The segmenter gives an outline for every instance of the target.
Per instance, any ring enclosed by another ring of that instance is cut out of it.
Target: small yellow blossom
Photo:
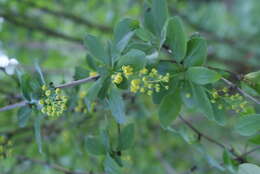
[[[133,75],[133,68],[129,65],[125,66],[122,66],[122,69],[125,76],[128,77],[132,75]]]
[[[89,75],[91,77],[97,76],[99,74],[96,72],[90,72]]]
[[[79,94],[79,98],[83,99],[87,94],[86,91],[81,91]]]
[[[131,90],[130,88],[131,92],[132,92],[136,93],[136,91],[137,93],[140,88],[140,83],[142,82],[138,79],[135,79],[131,81]]]
[[[45,85],[43,85],[42,88],[43,91],[45,91],[49,88]]]
[[[60,88],[56,88],[55,91],[56,94],[60,94],[61,93],[61,89]]]
[[[187,98],[191,98],[191,94],[190,93],[186,93],[185,97]]]
[[[51,90],[47,90],[45,93],[45,94],[47,97],[51,95]]]
[[[139,72],[141,75],[146,75],[148,73],[148,69],[146,68],[141,69]]]
[[[40,101],[39,99],[39,104],[43,105],[44,104],[44,100],[42,98]]]
[[[122,74],[121,73],[117,73],[117,74],[112,76],[113,82],[116,84],[120,84],[123,80]]]

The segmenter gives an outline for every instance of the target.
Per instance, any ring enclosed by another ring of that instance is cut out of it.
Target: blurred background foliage
[[[16,58],[27,71],[34,72],[33,64],[38,60],[47,78],[57,84],[67,81],[71,81],[76,67],[85,63],[86,59],[86,51],[83,45],[83,39],[87,32],[98,36],[105,41],[112,37],[113,28],[120,19],[128,17],[141,20],[144,0],[0,0],[0,50],[9,56]],[[63,117],[58,120],[45,120],[42,126],[43,154],[39,153],[34,136],[32,122],[24,128],[18,128],[16,110],[0,113],[0,134],[9,135],[14,145],[11,157],[0,161],[0,173],[34,173],[51,174],[66,173],[66,171],[56,170],[54,163],[72,171],[102,173],[101,159],[88,154],[84,146],[84,136],[89,135],[96,135],[108,122],[113,123],[107,108],[97,108],[96,111],[86,115],[69,112]],[[244,74],[260,69],[260,51],[259,47],[260,41],[260,0],[168,0],[171,15],[179,15],[183,20],[189,34],[201,34],[208,40],[209,52],[207,64],[229,69],[239,74]],[[130,99],[126,100],[128,115],[133,117],[136,121],[136,136],[134,148],[124,153],[123,158],[126,162],[125,173],[133,174],[146,173],[177,173],[205,173],[210,174],[221,173],[222,154],[223,150],[215,145],[202,140],[203,145],[195,143],[197,136],[178,120],[173,126],[179,128],[181,136],[175,133],[165,131],[160,128],[156,114],[157,109],[148,98],[138,97],[134,100]],[[242,153],[255,145],[246,138],[241,137],[232,131],[233,120],[231,116],[227,125],[221,127],[192,112],[187,112],[186,118],[188,119],[204,133],[231,147]],[[20,100],[19,91],[11,77],[0,72],[0,107]],[[260,151],[250,154],[248,160],[260,165]],[[116,124],[109,125],[112,132],[116,130]],[[82,85],[82,90],[89,85]],[[197,168],[193,172],[188,171]]]

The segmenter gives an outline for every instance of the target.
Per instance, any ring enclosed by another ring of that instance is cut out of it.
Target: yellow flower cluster
[[[87,113],[87,110],[84,102],[84,98],[85,98],[87,94],[86,91],[81,91],[79,94],[79,99],[77,103],[77,106],[75,108],[75,112],[80,112]]]
[[[165,75],[160,75],[156,69],[152,68],[150,71],[146,68],[141,69],[140,71],[134,72],[134,68],[129,65],[125,65],[121,67],[122,71],[123,72],[117,72],[116,74],[112,75],[112,82],[118,85],[122,83],[124,79],[124,77],[128,79],[130,79],[130,91],[134,93],[141,92],[141,93],[145,93],[149,95],[151,95],[155,92],[160,92],[162,86],[163,87],[167,90],[170,88],[167,84],[168,83],[170,78],[170,74],[168,73]]]
[[[10,157],[12,153],[12,142],[9,140],[5,138],[7,137],[1,136],[0,137],[0,160],[6,158]]]
[[[122,69],[125,76],[127,78],[132,75],[133,75],[133,68],[129,65],[125,66],[122,66]]]
[[[40,101],[39,99],[39,104],[43,106],[42,107],[41,111],[42,113],[52,117],[57,117],[63,114],[63,112],[67,109],[66,104],[68,100],[68,99],[66,96],[62,95],[62,92],[60,88],[53,89],[49,88],[45,85],[42,86],[43,95],[41,99]]]
[[[115,73],[117,74],[113,75],[112,76],[113,83],[118,84],[119,85],[123,80],[123,78],[122,73]]]
[[[152,95],[155,92],[160,92],[162,86],[163,87],[166,89],[168,89],[167,83],[168,83],[170,78],[170,74],[168,73],[165,75],[161,75],[157,73],[159,72],[155,69],[153,68],[149,73],[149,70],[145,68],[144,68],[139,71],[138,79],[133,79],[131,82],[130,91],[136,93],[138,92],[145,93],[148,95]]]
[[[211,103],[216,104],[218,104],[218,109],[223,110],[221,109],[233,110],[238,113],[241,112],[246,112],[246,108],[249,102],[245,101],[244,97],[239,94],[240,93],[232,94],[231,95],[231,91],[227,88],[225,87],[220,90],[215,90],[217,89],[212,90],[211,95]],[[219,104],[221,99],[224,101],[224,105],[223,103]]]

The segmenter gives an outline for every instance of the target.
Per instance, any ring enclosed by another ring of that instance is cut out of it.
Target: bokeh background
[[[86,50],[83,44],[84,36],[88,33],[99,36],[103,41],[111,39],[114,25],[123,18],[141,19],[144,0],[0,0],[0,51],[10,57],[16,58],[24,69],[32,73],[34,72],[33,66],[36,60],[40,64],[46,77],[57,84],[72,80],[77,66],[84,65],[86,58]],[[244,74],[260,69],[260,0],[168,0],[170,14],[180,16],[183,21],[189,35],[199,33],[207,39],[209,47],[208,65],[228,69],[239,74]],[[10,134],[14,145],[11,158],[0,160],[0,173],[7,174],[25,173],[29,174],[33,173],[52,174],[66,173],[53,168],[52,164],[60,165],[70,170],[86,172],[101,173],[100,159],[89,155],[85,150],[83,137],[98,132],[97,128],[105,125],[104,116],[107,108],[98,108],[96,112],[88,116],[70,114],[67,118],[62,118],[57,121],[46,121],[42,128],[44,152],[40,154],[35,141],[33,129],[33,122],[28,124],[25,128],[19,128],[17,124],[16,110],[0,113],[0,134]],[[186,142],[181,136],[165,131],[160,128],[156,114],[156,108],[148,98],[142,98],[132,102],[128,101],[128,114],[134,117],[137,121],[136,138],[135,147],[123,155],[128,164],[124,173],[135,174],[153,173],[158,174],[205,173],[209,174],[222,173],[216,168],[221,168],[222,154],[222,149],[206,141],[202,141],[203,147],[192,148],[196,135],[183,125],[180,120],[175,121],[175,126],[179,128],[186,137]],[[209,122],[204,118],[191,112],[186,117],[205,133],[241,152],[256,145],[247,142],[247,138],[238,136],[232,129],[232,116],[225,128]],[[0,107],[20,100],[19,91],[12,77],[0,72]],[[250,155],[249,159],[260,165],[260,151]],[[188,171],[193,167],[199,168],[193,172]]]

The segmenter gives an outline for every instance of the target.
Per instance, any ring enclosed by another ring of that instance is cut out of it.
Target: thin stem
[[[260,105],[260,101],[255,98],[247,93],[247,92],[244,91],[236,85],[230,81],[226,79],[223,77],[220,79],[225,82],[225,83],[231,87],[236,88],[234,89],[238,89],[236,90],[243,95],[257,104]]]

